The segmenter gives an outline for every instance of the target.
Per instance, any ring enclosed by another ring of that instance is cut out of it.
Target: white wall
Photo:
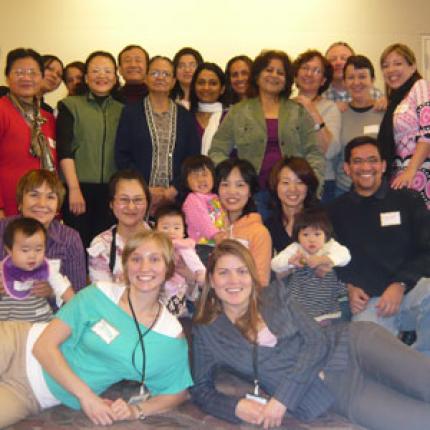
[[[368,55],[374,63],[377,73],[377,84],[382,87],[378,65],[380,52],[389,44],[400,41],[410,46],[415,52],[421,65],[421,34],[430,33],[430,1],[425,0],[221,0],[54,0],[0,0],[0,66],[3,71],[6,52],[19,46],[31,47],[43,53],[54,53],[67,62],[85,58],[91,51],[98,49],[108,50],[116,55],[126,44],[135,43],[143,45],[151,55],[159,54],[171,56],[182,46],[193,46],[201,52],[206,60],[217,62],[223,67],[230,56],[244,53],[254,57],[262,48],[275,48],[285,50],[293,57],[307,48],[316,48],[324,51],[331,42],[339,40],[346,40],[355,48],[356,52]],[[48,101],[53,102],[65,94],[62,86],[58,91],[49,97]]]

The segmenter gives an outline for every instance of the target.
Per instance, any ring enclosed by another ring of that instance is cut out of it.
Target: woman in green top
[[[55,319],[49,324],[6,323],[0,324],[0,336],[2,340],[0,347],[0,402],[2,409],[0,416],[0,428],[6,427],[32,414],[61,403],[75,409],[81,409],[95,425],[108,425],[120,420],[142,419],[146,416],[160,413],[175,407],[187,398],[186,389],[193,384],[189,371],[187,344],[178,321],[159,302],[160,290],[165,280],[174,273],[174,261],[172,245],[166,236],[161,233],[149,231],[138,233],[126,243],[123,255],[124,274],[127,284],[100,283],[86,288],[58,312]],[[104,399],[101,395],[109,386],[124,379],[138,381],[142,384],[139,393],[127,402],[121,398],[114,401]]]
[[[209,155],[215,163],[219,163],[230,156],[232,150],[236,149],[239,158],[249,160],[255,168],[259,176],[260,189],[266,191],[267,187],[267,182],[271,169],[278,160],[286,156],[297,156],[305,158],[312,167],[321,183],[324,176],[325,161],[323,153],[317,144],[316,131],[325,124],[315,124],[313,120],[302,105],[289,99],[294,78],[293,68],[287,53],[271,50],[262,52],[254,61],[251,72],[250,87],[250,97],[233,106],[219,127],[213,139]],[[265,199],[264,194],[257,197],[257,205],[265,218]],[[269,193],[265,192],[267,201]]]
[[[109,206],[108,189],[109,178],[117,171],[114,159],[114,144],[118,125],[123,105],[114,98],[118,85],[117,66],[114,58],[109,52],[97,51],[89,55],[86,61],[84,78],[85,82],[78,91],[80,95],[70,96],[59,102],[59,113],[56,124],[57,132],[57,150],[60,166],[66,180],[68,192],[67,201],[63,208],[64,222],[80,232],[84,247],[88,247],[92,238],[112,225],[113,219]]]

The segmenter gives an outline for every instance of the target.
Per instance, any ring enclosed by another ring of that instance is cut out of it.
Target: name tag
[[[252,400],[257,402],[263,405],[267,404],[267,399],[250,393],[247,393],[246,395],[246,399]]]
[[[93,325],[91,329],[94,333],[98,335],[102,340],[109,344],[119,335],[119,331],[105,320],[101,319],[100,321]]]
[[[33,280],[28,280],[26,281],[14,281],[13,286],[13,287],[16,291],[21,292],[30,290],[33,286]]]
[[[366,135],[370,135],[374,134],[377,135],[379,131],[379,126],[378,124],[374,124],[372,125],[367,125],[363,127],[363,134]]]
[[[390,212],[382,213],[380,214],[380,218],[381,226],[383,227],[388,226],[401,225],[401,216],[399,211],[394,211],[396,212]]]

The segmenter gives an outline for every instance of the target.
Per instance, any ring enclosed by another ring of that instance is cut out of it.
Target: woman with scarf
[[[41,56],[35,51],[31,49],[17,48],[8,53],[6,61],[5,74],[7,83],[9,87],[9,93],[0,99],[0,199],[5,216],[18,214],[18,209],[15,197],[17,184],[21,176],[33,169],[43,168],[53,172],[56,168],[55,131],[55,121],[53,115],[40,108],[40,102],[37,96],[40,92],[43,76],[43,62]]]
[[[388,92],[389,102],[387,110],[382,122],[378,138],[381,145],[384,157],[387,161],[388,171],[392,188],[398,189],[406,187],[414,189],[420,193],[429,208],[430,208],[430,84],[423,79],[417,69],[415,56],[411,49],[405,45],[397,43],[386,48],[381,55],[380,63]]]
[[[206,156],[212,143],[212,139],[219,126],[224,116],[223,111],[223,105],[222,101],[225,88],[225,76],[218,64],[205,62],[198,66],[194,74],[192,82],[190,95],[191,109],[195,116],[196,121],[197,131],[201,140],[201,151]]]

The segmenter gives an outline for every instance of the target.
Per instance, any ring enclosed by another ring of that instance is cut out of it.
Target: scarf
[[[46,119],[41,115],[40,108],[40,102],[35,96],[33,100],[32,105],[28,110],[29,105],[24,103],[12,94],[10,92],[8,96],[15,108],[17,109],[31,129],[31,138],[29,151],[32,156],[40,159],[40,168],[51,171],[55,171],[54,161],[50,149],[48,140],[42,131],[42,126],[46,123]]]
[[[400,87],[390,92],[387,110],[382,120],[377,139],[381,150],[382,158],[386,160],[387,164],[387,169],[386,174],[389,179],[392,174],[394,157],[395,155],[395,145],[393,125],[393,116],[397,107],[407,95],[417,80],[421,79],[421,78],[418,72],[414,72],[410,78]]]
[[[222,103],[218,102],[214,103],[204,103],[198,102],[198,112],[207,112],[212,113],[210,117],[209,121],[203,133],[201,147],[201,152],[203,155],[207,155],[209,151],[212,141],[213,137],[217,130],[219,126],[221,120],[223,109]]]

